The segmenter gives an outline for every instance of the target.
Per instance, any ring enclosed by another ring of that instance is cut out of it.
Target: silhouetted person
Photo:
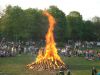
[[[71,75],[71,71],[70,70],[69,65],[67,65],[67,75]]]
[[[71,72],[68,68],[67,73],[67,75],[71,75]]]
[[[92,70],[92,75],[97,75],[97,71],[95,67],[93,67]]]
[[[59,72],[59,75],[64,75],[64,69],[62,65]]]

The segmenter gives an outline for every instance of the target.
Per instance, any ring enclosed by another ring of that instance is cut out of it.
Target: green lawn
[[[30,63],[34,60],[35,57],[31,56],[30,54],[28,55],[22,54],[24,55],[13,57],[6,57],[0,58],[0,75],[55,75],[55,72],[47,72],[46,71],[44,72],[45,71],[40,72],[42,71],[38,72],[34,72],[27,69],[26,70],[26,65]],[[95,60],[97,61],[90,61],[86,60],[82,57],[62,57],[62,58],[66,64],[70,65],[71,71],[72,71],[72,75],[91,75],[91,70],[92,66],[95,66],[98,70],[99,72],[100,70],[100,61]]]

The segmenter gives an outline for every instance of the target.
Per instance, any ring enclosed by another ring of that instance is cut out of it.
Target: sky
[[[100,17],[100,0],[0,0],[0,10],[2,10],[6,8],[6,6],[10,4],[10,5],[14,6],[18,5],[19,6],[23,9],[32,8],[45,9],[50,7],[48,6],[55,5],[56,6],[61,10],[67,15],[72,11],[76,11],[80,12],[80,13],[83,17],[84,20],[90,19],[94,17],[95,16],[96,16]]]

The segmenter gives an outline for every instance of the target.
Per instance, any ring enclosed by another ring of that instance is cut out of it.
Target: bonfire
[[[37,56],[36,61],[32,62],[32,63],[27,65],[28,68],[34,70],[57,70],[61,68],[62,66],[65,70],[66,66],[65,68],[65,63],[63,62],[58,54],[55,41],[54,40],[54,33],[53,35],[54,28],[56,24],[55,25],[56,22],[54,18],[51,14],[46,11],[45,10],[43,14],[48,17],[49,24],[49,28],[47,33],[45,37],[46,37],[46,43],[45,50],[41,49],[39,51]]]

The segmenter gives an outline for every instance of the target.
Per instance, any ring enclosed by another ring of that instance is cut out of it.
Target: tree
[[[84,22],[84,29],[83,40],[87,40],[91,41],[92,40],[96,40],[96,37],[94,27],[93,22],[92,22],[89,20],[85,21]]]
[[[5,10],[5,14],[2,16],[1,21],[2,22],[1,29],[5,37],[8,37],[6,38],[15,40],[22,39],[33,39],[34,37],[35,41],[37,39],[43,39],[45,38],[45,34],[46,34],[48,28],[48,24],[46,23],[48,23],[47,18],[43,15],[43,11],[41,10],[29,8],[29,9],[24,10],[17,6],[12,7],[12,6],[9,5]]]
[[[24,29],[25,27],[25,20],[26,22],[25,18],[24,14],[25,15],[23,11],[20,7],[16,6],[12,7],[13,6],[9,6],[6,8],[5,15],[6,13],[5,17],[7,14],[7,19],[6,17],[7,21],[5,21],[6,23],[6,27],[5,31],[7,34],[7,36],[10,36],[10,39],[13,39],[16,38],[14,39],[21,38],[25,37],[26,34]],[[23,27],[23,31],[22,29]],[[23,34],[24,34],[24,35],[23,36]]]
[[[62,11],[58,8],[55,6],[50,6],[50,8],[48,10],[54,17],[56,21],[55,34],[55,38],[60,41],[62,40],[62,41],[66,39],[67,37],[67,24],[66,17],[63,11]]]
[[[95,16],[95,17],[92,18],[93,26],[94,31],[95,35],[97,38],[97,40],[100,40],[100,17]]]
[[[35,39],[39,40],[40,39],[44,39],[45,38],[45,34],[46,34],[48,28],[47,19],[43,14],[43,11],[41,10],[29,8],[30,9],[26,9],[25,11],[27,18],[27,23],[26,21],[27,27],[27,29],[30,34],[30,36],[34,38]]]
[[[11,5],[7,6],[5,10],[1,13],[0,11],[0,38],[5,37],[6,37],[10,40],[28,39],[32,39],[36,40],[45,39],[45,35],[48,29],[48,25],[49,26],[47,17],[43,15],[43,10],[35,9],[31,8],[24,10],[20,7],[18,6],[9,6]],[[54,17],[56,21],[56,26],[54,31],[54,35],[57,41],[64,41],[68,39],[77,40],[100,40],[100,17],[93,17],[92,21],[89,20],[83,21],[82,16],[79,12],[75,11],[70,12],[67,16],[66,16],[64,12],[55,6],[50,6],[50,8],[46,10],[51,13]]]
[[[100,17],[95,16],[95,17],[92,18],[92,22],[96,23],[99,22],[100,22]]]
[[[78,40],[82,39],[83,31],[84,25],[83,24],[82,15],[80,15],[80,13],[76,11],[73,11],[69,13],[66,18],[67,18],[68,26],[68,34],[69,38],[76,40]]]

